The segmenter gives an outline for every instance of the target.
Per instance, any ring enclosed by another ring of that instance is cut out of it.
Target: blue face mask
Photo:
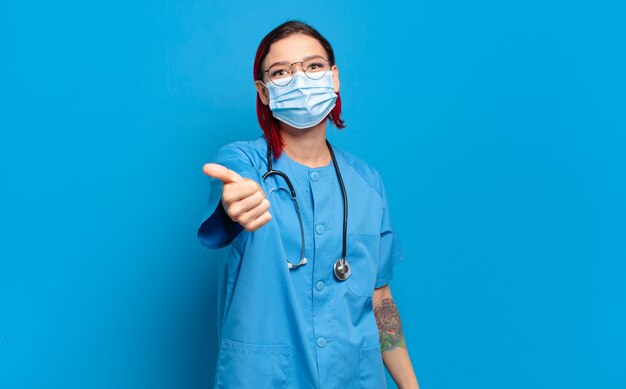
[[[293,78],[289,84],[285,86],[278,86],[269,81],[266,86],[269,91],[270,102],[269,106],[275,118],[296,128],[301,129],[308,128],[316,125],[326,118],[326,117],[335,106],[335,102],[338,96],[334,91],[334,87],[332,79],[332,72],[328,71],[320,80],[314,80],[305,75],[301,70],[293,74]]]

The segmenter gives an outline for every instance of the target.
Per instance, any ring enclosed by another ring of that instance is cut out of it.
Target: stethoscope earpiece
[[[307,263],[308,261],[307,259],[303,257],[299,263],[295,264],[292,263],[288,260],[286,260],[288,265],[288,269],[290,269],[290,270],[298,267]]]

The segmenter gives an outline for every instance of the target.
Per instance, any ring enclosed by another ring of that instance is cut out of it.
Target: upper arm
[[[393,276],[393,268],[396,264],[405,259],[405,254],[398,235],[392,223],[387,195],[381,176],[379,175],[379,183],[383,206],[382,219],[380,229],[380,246],[378,270],[375,284],[375,288],[379,288],[389,283]]]
[[[381,301],[386,298],[392,298],[392,297],[389,284],[387,284],[379,288],[375,288],[374,293],[372,299],[372,303],[373,307],[380,305]]]

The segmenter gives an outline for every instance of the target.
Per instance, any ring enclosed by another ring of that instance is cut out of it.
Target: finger
[[[259,205],[265,197],[261,192],[255,191],[254,193],[246,197],[228,204],[228,211],[232,218],[239,218],[243,214],[248,211],[253,209]]]
[[[249,224],[245,227],[247,231],[254,231],[261,227],[270,221],[272,217],[270,213],[269,212],[265,212],[251,223]]]
[[[245,225],[251,223],[269,209],[270,205],[269,200],[263,199],[260,204],[250,210],[239,215],[238,220],[241,224]]]
[[[262,191],[259,185],[253,180],[244,178],[242,182],[225,184],[223,188],[223,195],[224,201],[228,204],[234,203],[238,201],[246,198],[252,195],[257,192]]]
[[[238,174],[234,171],[227,168],[219,164],[213,163],[208,163],[203,166],[203,172],[207,175],[219,179],[224,183],[235,183],[242,182],[243,178]]]

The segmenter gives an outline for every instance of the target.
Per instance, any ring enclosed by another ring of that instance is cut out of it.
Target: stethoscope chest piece
[[[335,262],[334,267],[334,274],[336,278],[340,281],[345,281],[351,274],[351,268],[349,264],[345,258],[340,258]]]

